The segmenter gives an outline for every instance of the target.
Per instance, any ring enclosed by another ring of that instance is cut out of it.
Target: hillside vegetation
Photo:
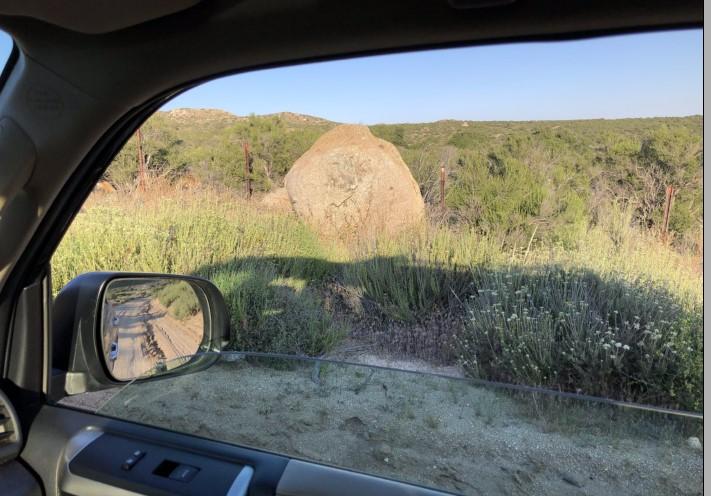
[[[58,289],[80,273],[97,269],[195,274],[211,279],[224,294],[232,316],[232,349],[324,355],[348,339],[388,352],[459,365],[472,377],[526,384],[697,411],[703,409],[703,294],[697,246],[701,222],[701,118],[511,123],[444,122],[371,127],[373,133],[396,144],[416,178],[428,203],[430,221],[424,231],[348,245],[320,239],[292,214],[267,210],[257,199],[244,199],[242,141],[248,140],[253,151],[258,193],[279,186],[291,163],[334,123],[295,114],[241,118],[219,111],[175,111],[159,113],[142,127],[151,176],[147,192],[136,191],[136,142],[132,138],[105,175],[120,192],[94,194],[76,218],[52,261],[54,284]],[[665,187],[679,188],[672,211],[673,242],[661,242],[658,230]],[[446,213],[438,208],[439,164],[447,169]]]
[[[667,185],[677,189],[669,222],[674,244],[687,250],[700,248],[702,220],[702,122],[700,116],[677,118],[525,122],[440,121],[428,124],[371,125],[372,133],[396,145],[420,186],[423,196],[432,207],[439,203],[439,169],[444,164],[447,176],[446,195],[447,223],[468,226],[509,246],[527,244],[535,230],[534,242],[560,242],[573,246],[588,226],[603,223],[613,209],[624,208],[634,224],[657,231],[661,223]],[[245,181],[243,143],[249,144],[254,157],[253,188],[261,193],[282,185],[288,168],[334,123],[315,117],[287,113],[265,116],[237,117],[222,110],[177,110],[156,113],[143,127],[144,150],[150,171],[173,181],[186,174],[202,183],[243,192]],[[137,171],[136,137],[132,138],[108,170],[107,179],[121,189],[132,189]]]

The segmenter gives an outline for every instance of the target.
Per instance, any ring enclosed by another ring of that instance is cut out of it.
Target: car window
[[[223,352],[218,362],[207,371],[161,380],[130,384],[101,407],[98,413],[255,448],[465,494],[510,495],[522,490],[536,494],[565,495],[583,487],[595,494],[603,490],[612,477],[606,474],[624,472],[627,476],[615,480],[615,494],[664,494],[678,490],[693,491],[702,468],[702,459],[691,450],[677,448],[685,443],[684,434],[700,430],[701,419],[614,406],[604,403],[505,388],[450,377],[351,364]],[[653,452],[655,475],[633,472],[650,461]],[[676,477],[681,466],[691,478],[682,482]],[[669,467],[662,459],[675,459],[677,466]]]
[[[232,320],[229,344],[212,366],[195,373],[133,382],[123,388],[64,401],[103,414],[465,494],[570,493],[698,494],[702,489],[703,391],[702,31],[691,30],[550,43],[532,43],[418,52],[272,69],[218,79],[183,93],[146,121],[117,155],[75,219],[52,260],[52,279],[57,290],[83,272],[102,270],[196,275],[211,280],[223,294]],[[103,341],[108,370],[121,370],[121,379],[172,366],[160,347],[194,315],[177,293],[168,299],[119,295],[113,333]],[[136,324],[129,335],[119,330],[124,316]],[[187,310],[168,309],[176,298]],[[163,316],[157,338],[155,315]]]
[[[4,67],[7,61],[12,50],[13,44],[12,38],[4,32],[0,30],[0,68]]]

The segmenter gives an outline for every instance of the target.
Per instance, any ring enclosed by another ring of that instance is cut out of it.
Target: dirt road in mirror
[[[115,351],[110,349],[107,362],[112,373],[117,379],[126,379],[139,376],[154,368],[161,362],[168,362],[175,358],[195,354],[202,339],[203,316],[202,312],[183,320],[176,319],[156,298],[144,297],[136,297],[119,304],[114,304],[107,326],[111,344]]]

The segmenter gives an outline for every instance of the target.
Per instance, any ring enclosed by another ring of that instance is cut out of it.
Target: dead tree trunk
[[[246,195],[248,199],[251,199],[253,191],[251,177],[253,170],[253,161],[250,152],[249,147],[249,143],[243,142],[243,147],[245,158],[245,171],[244,169],[246,180]]]
[[[136,133],[137,138],[138,168],[138,188],[141,192],[145,191],[146,185],[146,167],[145,156],[143,152],[143,144],[142,133],[139,127]]]
[[[440,171],[440,207],[443,213],[446,209],[445,202],[445,187],[446,177],[445,166],[441,164]]]
[[[672,186],[668,186],[666,189],[666,195],[664,209],[663,214],[662,235],[662,239],[664,243],[668,242],[668,231],[670,215],[673,204],[674,197],[676,193],[676,189]]]

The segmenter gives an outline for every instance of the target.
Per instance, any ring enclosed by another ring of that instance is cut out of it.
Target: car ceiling
[[[31,170],[6,200],[0,212],[0,237],[5,245],[0,252],[0,291],[26,247],[43,245],[45,255],[53,249],[49,231],[63,228],[79,207],[64,204],[63,221],[40,227],[48,212],[58,209],[58,198],[78,192],[65,187],[77,167],[113,125],[132,110],[157,97],[220,74],[272,66],[355,55],[517,40],[555,40],[636,31],[703,26],[703,5],[701,1],[679,0],[503,0],[361,0],[357,2],[316,0],[179,0],[170,2],[132,0],[123,2],[84,0],[60,4],[49,0],[19,0],[0,3],[0,28],[12,35],[20,53],[0,96],[0,118],[9,117],[25,135],[34,155],[22,159]]]
[[[6,2],[0,9],[4,15],[20,16],[34,18],[66,29],[88,34],[94,34],[105,33],[122,29],[175,13],[197,4],[200,0],[173,0],[169,2],[152,0],[123,0],[119,2],[112,0],[73,0],[69,2],[56,2],[41,0],[24,0],[20,2]]]

